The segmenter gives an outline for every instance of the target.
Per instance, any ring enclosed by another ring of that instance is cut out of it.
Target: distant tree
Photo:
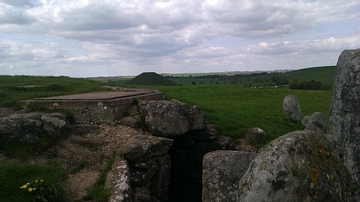
[[[196,85],[196,82],[194,81],[191,82],[192,85]]]

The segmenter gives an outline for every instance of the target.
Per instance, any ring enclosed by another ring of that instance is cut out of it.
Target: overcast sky
[[[171,73],[241,71],[288,69],[297,69],[316,66],[335,65],[342,50],[360,48],[360,0],[223,0],[210,0],[206,1],[190,0],[134,0],[0,0],[0,75],[64,75],[74,77],[113,76],[137,75],[143,72]]]

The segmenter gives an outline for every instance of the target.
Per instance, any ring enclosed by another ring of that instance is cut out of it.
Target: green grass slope
[[[128,82],[126,83],[129,85],[158,85],[173,86],[177,85],[176,83],[160,75],[153,72],[146,72],[137,76]]]

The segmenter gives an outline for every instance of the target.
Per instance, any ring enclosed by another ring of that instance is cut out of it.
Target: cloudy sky
[[[360,48],[360,0],[209,0],[205,1],[195,0],[36,0],[0,0],[0,75],[64,75],[74,77],[113,76],[138,75],[143,72],[169,73],[239,71],[289,69],[297,69],[316,66],[335,65],[342,50]]]

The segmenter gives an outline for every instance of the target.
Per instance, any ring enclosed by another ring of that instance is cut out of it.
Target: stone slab
[[[140,91],[138,92],[125,92],[118,91],[114,92],[93,92],[89,93],[75,94],[59,96],[50,97],[42,98],[34,98],[34,100],[107,100],[119,98],[123,98],[131,96],[142,95],[150,93],[153,93],[151,92]]]

